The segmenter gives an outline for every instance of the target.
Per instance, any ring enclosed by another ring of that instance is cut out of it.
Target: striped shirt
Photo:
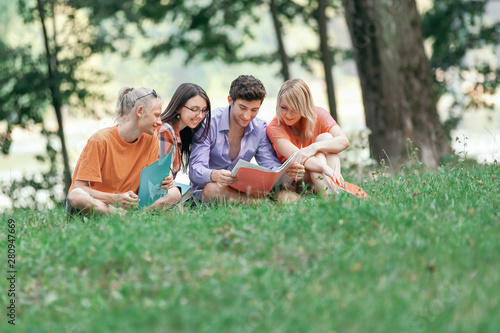
[[[163,123],[161,127],[158,131],[159,149],[159,157],[163,156],[169,153],[173,148],[172,159],[172,164],[171,168],[174,178],[181,168],[181,162],[182,144],[177,124],[177,122],[174,122],[173,126],[167,123]]]

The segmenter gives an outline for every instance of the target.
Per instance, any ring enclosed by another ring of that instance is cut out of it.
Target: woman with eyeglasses
[[[139,186],[141,170],[158,159],[158,145],[155,133],[161,125],[161,117],[162,102],[155,90],[143,87],[137,89],[125,87],[120,90],[115,112],[117,125],[100,130],[90,137],[76,164],[71,187],[65,204],[69,218],[76,212],[103,214],[115,212],[121,208],[130,209],[136,209],[139,200],[137,194]]]
[[[167,177],[164,183],[168,188],[174,187],[174,180],[177,174],[181,169],[186,173],[192,148],[194,133],[198,131],[203,131],[200,140],[205,140],[209,132],[210,127],[211,109],[209,97],[202,87],[193,83],[183,83],[177,88],[168,105],[161,116],[162,125],[158,132],[159,145],[160,147],[159,153],[160,157],[172,151],[172,162],[171,175]]]

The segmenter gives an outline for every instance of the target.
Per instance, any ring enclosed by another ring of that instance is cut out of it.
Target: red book
[[[286,173],[287,169],[296,162],[300,161],[301,157],[300,150],[290,156],[280,167],[271,169],[260,166],[241,159],[236,164],[232,171],[232,176],[238,180],[229,186],[241,192],[249,194],[258,197],[266,197],[272,189],[281,185],[291,184],[292,180]]]

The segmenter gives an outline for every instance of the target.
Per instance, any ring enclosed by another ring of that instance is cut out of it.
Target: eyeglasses
[[[182,105],[186,108],[190,110],[197,115],[199,115],[201,113],[205,114],[209,111],[206,109],[194,109],[185,105]]]
[[[132,106],[132,107],[136,105],[134,104],[140,99],[148,96],[152,94],[152,96],[153,94],[155,98],[158,98],[158,95],[154,89],[153,88],[152,92],[137,98],[134,102]]]

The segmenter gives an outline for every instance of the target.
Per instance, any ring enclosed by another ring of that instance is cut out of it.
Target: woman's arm
[[[329,133],[332,137],[328,139],[315,142],[307,147],[305,149],[310,150],[310,155],[312,156],[319,152],[332,153],[339,153],[346,149],[350,146],[349,140],[339,125],[335,125],[330,129]]]
[[[302,163],[306,169],[306,170],[316,172],[320,172],[324,173],[328,175],[332,175],[333,170],[326,165],[327,164],[322,163],[312,155],[310,156],[306,156],[307,159]],[[287,158],[291,156],[294,153],[299,150],[298,148],[289,141],[285,139],[277,139],[275,144],[278,152],[282,155]]]

